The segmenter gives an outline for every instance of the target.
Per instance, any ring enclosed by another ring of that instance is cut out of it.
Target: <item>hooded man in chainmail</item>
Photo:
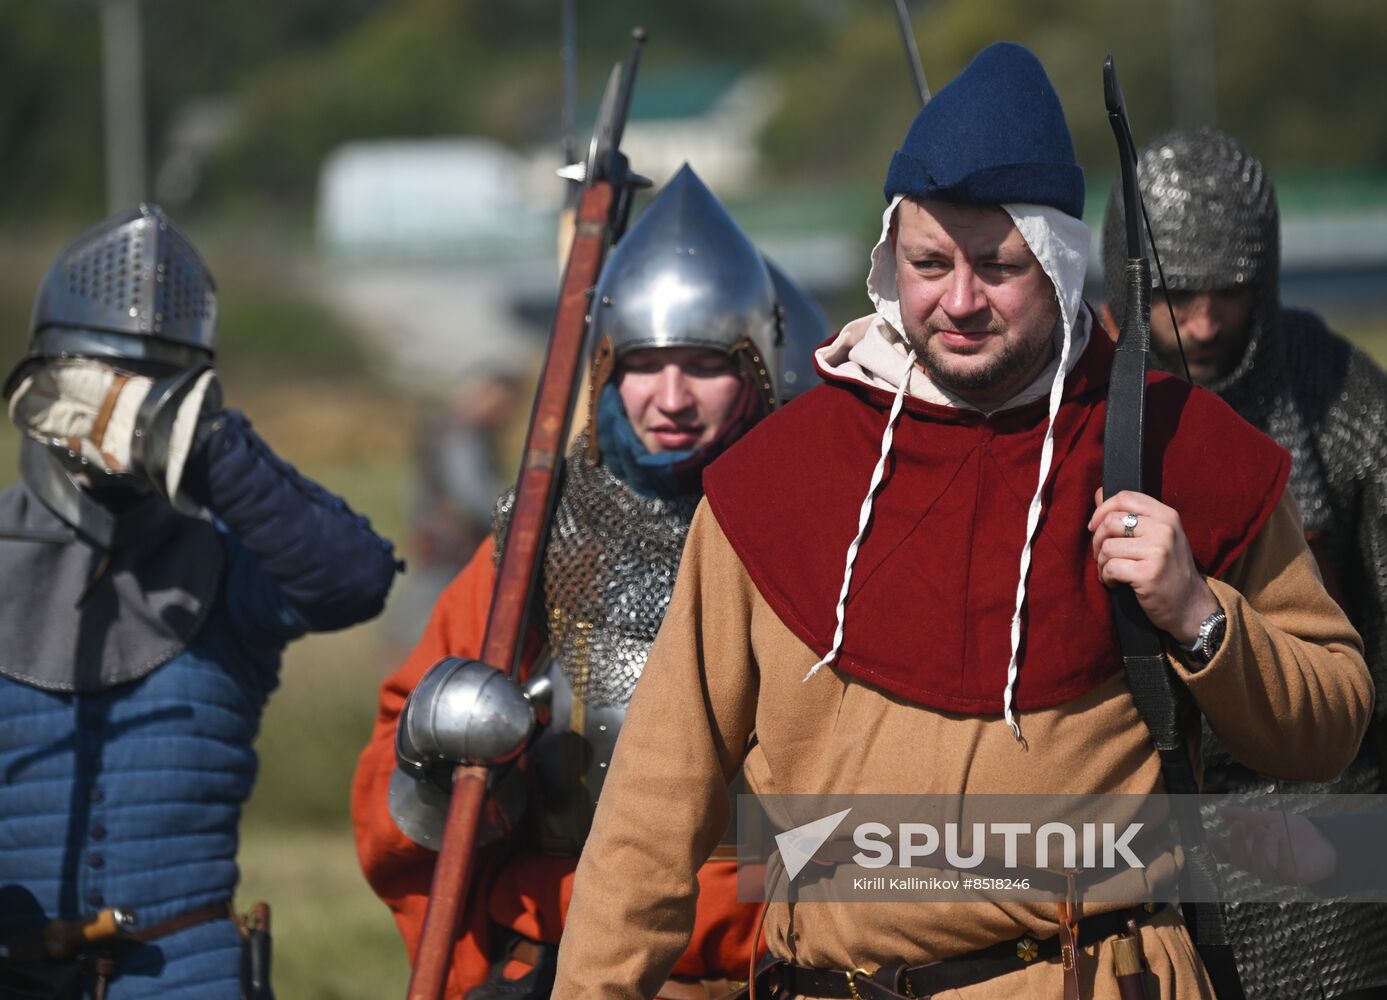
[[[241,999],[244,937],[233,919],[238,821],[258,769],[253,743],[268,696],[278,683],[283,648],[306,632],[341,629],[379,614],[397,568],[392,547],[344,503],[279,459],[239,412],[224,408],[213,362],[218,300],[211,275],[191,242],[156,206],[144,205],[92,227],[67,246],[41,284],[33,311],[28,351],[4,384],[11,418],[21,430],[20,481],[0,497],[0,996]]]
[[[1170,311],[1175,313],[1191,378],[1227,401],[1240,415],[1291,452],[1290,488],[1300,506],[1305,533],[1328,588],[1363,637],[1366,661],[1380,692],[1387,676],[1387,375],[1363,352],[1335,333],[1313,312],[1282,306],[1279,292],[1280,232],[1276,192],[1263,164],[1231,136],[1209,127],[1173,131],[1147,144],[1138,157],[1139,182],[1165,278],[1153,274],[1151,321],[1153,355],[1168,372],[1184,374]],[[1356,989],[1387,986],[1387,906],[1251,905],[1230,908],[1229,920],[1248,998],[1337,995]],[[1278,792],[1381,793],[1381,733],[1386,704],[1379,700],[1369,735],[1350,767],[1335,781],[1311,785],[1278,783]],[[1124,215],[1120,191],[1113,188],[1103,232],[1105,285],[1110,307],[1119,323],[1126,306]],[[1211,731],[1204,735],[1205,788],[1215,793],[1266,789],[1268,780],[1235,762]]]
[[[484,849],[451,966],[448,997],[548,997],[575,869],[635,683],[668,605],[691,517],[702,495],[702,470],[778,403],[814,378],[800,366],[788,381],[781,370],[782,316],[799,317],[794,338],[816,342],[827,334],[815,309],[782,271],[772,270],[688,165],[653,200],[608,258],[592,299],[588,420],[570,453],[543,563],[541,628],[528,647],[530,685],[540,678],[552,718],[525,755],[521,797],[528,799],[513,835]],[[477,656],[495,581],[495,565],[514,502],[513,491],[499,500],[494,533],[440,598],[418,648],[383,687],[376,730],[358,765],[352,803],[359,853],[368,881],[392,910],[412,956],[417,947],[447,800],[430,776],[421,778],[403,735],[419,724],[411,695],[442,656]],[[700,869],[698,928],[658,995],[703,1000],[730,992],[750,959],[756,908],[735,901],[735,845],[730,844]],[[513,815],[514,774],[494,789],[490,810]]]

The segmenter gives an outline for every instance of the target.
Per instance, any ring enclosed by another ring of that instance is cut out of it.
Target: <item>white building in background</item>
[[[564,189],[555,172],[561,165],[556,142],[521,153],[485,137],[358,140],[333,150],[321,167],[317,207],[317,237],[320,245],[333,259],[416,262],[421,261],[522,259],[553,250],[555,224]],[[654,75],[640,79],[621,145],[635,169],[660,185],[687,161],[720,197],[736,196],[753,188],[760,168],[758,135],[780,102],[780,88],[770,76],[715,69],[679,74]],[[578,152],[587,153],[586,135]],[[590,133],[590,121],[579,130]]]
[[[504,364],[541,348],[558,290],[557,223],[565,188],[555,171],[561,166],[558,141],[521,153],[484,137],[361,140],[342,146],[326,157],[320,172],[316,224],[317,239],[326,259],[323,288],[326,301],[362,327],[383,350],[397,376],[413,385],[445,388],[476,367]],[[759,134],[781,99],[778,85],[767,75],[747,75],[725,67],[640,77],[622,143],[634,169],[661,186],[686,160],[721,198],[753,191],[760,170]],[[799,237],[790,248],[763,248],[795,271],[794,250],[807,244]],[[587,155],[593,109],[580,130],[579,155]],[[816,259],[837,261],[829,255],[816,253]]]
[[[548,191],[530,189],[531,173],[526,159],[493,139],[474,137],[357,141],[338,148],[325,161],[320,173],[317,209],[318,243],[335,259],[422,261],[522,253],[537,235],[552,228],[561,190],[557,179],[548,185]]]
[[[530,191],[528,160],[496,141],[477,137],[355,141],[332,152],[320,171],[315,232],[327,263],[322,290],[326,303],[355,323],[380,347],[396,377],[415,388],[445,391],[478,367],[514,366],[533,350],[534,332],[515,308],[514,295],[532,285],[534,294],[547,296],[554,281],[555,226],[562,189],[556,177],[545,192]]]

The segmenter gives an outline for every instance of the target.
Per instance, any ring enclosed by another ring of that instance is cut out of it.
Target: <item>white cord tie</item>
[[[854,562],[870,518],[876,492],[882,481],[887,460],[892,446],[895,423],[902,409],[908,383],[917,356],[913,347],[907,354],[905,369],[901,377],[882,438],[881,453],[872,475],[868,490],[860,509],[858,530],[847,551],[844,575],[836,610],[836,629],[832,647],[828,653],[811,667],[801,682],[806,682],[816,674],[823,665],[833,662],[840,650],[844,636],[845,607],[851,581]]]
[[[1011,621],[1010,640],[1011,649],[1004,692],[1004,718],[1017,742],[1022,741],[1022,734],[1014,710],[1014,691],[1019,673],[1018,652],[1021,633],[1021,620],[1026,594],[1026,588],[1035,536],[1042,507],[1042,495],[1052,464],[1054,445],[1054,427],[1060,404],[1067,372],[1072,338],[1067,321],[1064,326],[1060,358],[1050,389],[1047,424],[1041,455],[1037,486],[1028,509],[1026,538],[1021,555],[1015,610]]]

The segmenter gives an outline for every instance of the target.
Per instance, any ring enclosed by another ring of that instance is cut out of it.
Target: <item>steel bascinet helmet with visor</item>
[[[28,350],[3,383],[11,418],[22,433],[19,471],[31,490],[57,515],[102,547],[110,547],[116,527],[114,514],[86,492],[95,482],[142,491],[155,488],[182,514],[196,513],[196,504],[178,491],[183,472],[201,434],[214,425],[200,418],[220,410],[220,388],[213,366],[218,297],[211,273],[190,241],[155,204],[143,204],[92,226],[66,245],[40,284],[30,322]]]
[[[28,371],[43,359],[69,356],[88,357],[118,364],[120,360],[154,363],[173,369],[189,368],[212,361],[217,318],[217,293],[211,273],[193,245],[156,204],[141,204],[138,208],[114,216],[81,233],[64,248],[40,285],[30,322],[28,353],[8,376],[3,391],[8,398]]]
[[[591,375],[589,413],[596,414],[598,398],[622,357],[633,350],[677,347],[710,349],[729,354],[755,382],[769,412],[779,401],[781,323],[774,284],[762,256],[719,201],[686,163],[654,198],[608,258],[593,294],[590,313]]]

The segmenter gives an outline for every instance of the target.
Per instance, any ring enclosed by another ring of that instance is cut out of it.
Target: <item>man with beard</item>
[[[1305,533],[1328,588],[1363,637],[1367,665],[1379,687],[1387,676],[1387,375],[1363,352],[1335,333],[1314,313],[1281,305],[1279,287],[1279,216],[1274,186],[1263,164],[1232,137],[1213,128],[1172,131],[1148,144],[1138,157],[1138,177],[1165,279],[1156,276],[1151,311],[1152,349],[1162,368],[1183,375],[1171,310],[1176,316],[1193,382],[1218,394],[1246,420],[1281,444],[1292,456],[1289,487],[1302,513]],[[1230,907],[1229,924],[1249,1000],[1376,987],[1387,996],[1387,906]],[[1343,775],[1315,785],[1277,783],[1278,792],[1381,793],[1384,706],[1379,703],[1367,739]],[[1204,743],[1205,788],[1216,793],[1266,789],[1268,779],[1235,761],[1223,743],[1210,731]],[[1105,283],[1110,306],[1119,319],[1125,310],[1123,208],[1119,191],[1113,190],[1103,229]]]
[[[0,494],[0,956],[0,995],[240,1000],[244,939],[233,918],[238,821],[258,769],[253,743],[268,696],[278,683],[283,648],[304,633],[345,628],[379,614],[397,568],[392,547],[344,503],[279,459],[238,411],[224,409],[212,361],[218,301],[211,275],[193,245],[156,206],[145,205],[95,226],[68,244],[38,289],[27,352],[4,384],[12,418],[22,432],[19,483]]]
[[[1327,778],[1353,757],[1373,700],[1357,636],[1319,581],[1286,486],[1289,457],[1210,394],[1160,376],[1149,386],[1148,429],[1164,501],[1132,491],[1099,498],[1111,345],[1080,298],[1089,240],[1081,215],[1084,184],[1058,99],[1039,61],[1019,45],[991,45],[921,111],[886,173],[886,210],[867,283],[876,313],[851,323],[816,355],[825,382],[759,425],[709,470],[669,610],[636,692],[577,874],[555,993],[608,1000],[651,996],[688,939],[695,912],[692,872],[728,823],[726,781],[740,770],[758,795],[924,795],[1154,793],[1164,787],[1157,753],[1130,695],[1112,622],[1108,587],[1128,583],[1151,621],[1168,635],[1169,667],[1241,759],[1290,777]],[[770,899],[763,928],[774,963],[757,976],[757,997],[1116,996],[1110,939],[1134,931],[1163,997],[1209,997],[1210,986],[1178,914],[1141,896],[1076,900],[1071,891],[1060,903],[1017,900],[804,902],[796,896]],[[1076,885],[1040,862],[1036,885]],[[1220,441],[1219,468],[1207,467],[1208,440]]]
[[[540,681],[551,718],[525,756],[523,767],[494,783],[491,809],[503,814],[516,786],[529,801],[517,830],[481,852],[447,991],[458,998],[548,998],[575,869],[634,685],[666,609],[706,466],[777,403],[781,329],[775,284],[760,254],[687,165],[655,198],[609,257],[593,295],[588,419],[570,454],[543,562],[541,627],[528,652],[530,690]],[[498,502],[494,535],[440,597],[419,646],[383,687],[377,726],[357,768],[353,805],[359,855],[371,886],[392,909],[412,956],[417,947],[443,822],[449,764],[422,769],[409,742],[422,724],[415,689],[440,682],[432,672],[440,658],[478,656],[495,580],[496,561],[515,498],[512,491]],[[696,874],[700,895],[693,941],[654,988],[672,1000],[723,996],[750,960],[756,908],[735,901],[735,845],[726,846]]]

